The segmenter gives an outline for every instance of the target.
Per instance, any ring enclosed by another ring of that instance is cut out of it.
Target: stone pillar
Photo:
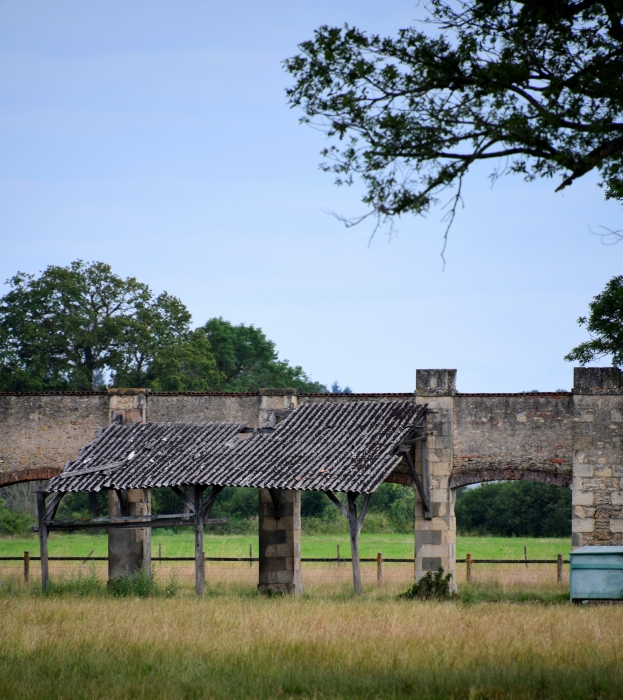
[[[574,407],[573,444],[572,519],[572,543],[574,548],[586,545],[623,545],[623,373],[617,368],[574,368],[573,403]]]
[[[137,529],[112,529],[108,531],[108,581],[123,575],[133,575],[142,568],[151,573],[151,529],[147,528]],[[111,422],[121,417],[123,424],[146,423],[146,399],[148,390],[140,389],[110,389],[109,394],[109,413]],[[151,513],[151,498],[149,489],[131,489],[127,491],[129,516],[147,515]],[[109,517],[115,517],[120,515],[119,502],[116,494],[112,489],[109,493]]]
[[[296,490],[280,490],[276,495],[280,503],[278,518],[273,499],[268,489],[259,489],[259,590],[298,594],[302,593],[300,550],[301,526],[301,493]],[[290,389],[262,389],[259,419],[259,428],[273,427],[298,406],[298,391]]]
[[[300,529],[301,495],[299,490],[280,490],[280,517],[276,519],[274,506],[270,493],[267,489],[259,489],[259,578],[258,589],[262,591],[269,590],[284,593],[300,594],[302,590],[300,551],[301,527]]]
[[[433,370],[416,370],[416,403],[428,403],[429,409],[427,420],[429,477],[430,483],[431,519],[425,519],[423,505],[417,492],[415,510],[415,579],[419,580],[427,571],[436,571],[441,565],[446,573],[452,573],[453,588],[456,588],[455,574],[456,564],[456,522],[454,512],[454,492],[450,489],[449,484],[453,462],[453,444],[454,396],[456,392],[456,370],[437,369]],[[422,479],[422,449],[420,443],[416,450],[416,469]]]

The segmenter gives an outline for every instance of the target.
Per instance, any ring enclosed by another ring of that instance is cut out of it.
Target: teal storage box
[[[570,597],[572,601],[577,602],[584,600],[623,600],[623,546],[584,546],[570,553]]]

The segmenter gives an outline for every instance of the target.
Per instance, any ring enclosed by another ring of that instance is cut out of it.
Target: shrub
[[[451,573],[444,575],[444,570],[441,566],[437,572],[428,571],[419,581],[414,583],[407,591],[398,597],[411,600],[416,599],[447,599],[455,597],[450,591],[450,584],[452,577]]]
[[[30,527],[34,522],[33,518],[26,513],[20,512],[15,512],[6,507],[4,500],[0,499],[0,535],[17,535],[22,536],[33,535]]]

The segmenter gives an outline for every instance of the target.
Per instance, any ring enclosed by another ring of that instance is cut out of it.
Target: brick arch
[[[572,478],[571,474],[566,474],[536,470],[524,469],[498,468],[500,469],[487,469],[470,472],[471,471],[464,471],[452,474],[449,483],[449,488],[456,488],[472,484],[494,481],[521,480],[550,484],[571,488]]]
[[[35,468],[37,469],[32,469],[16,471],[4,473],[0,473],[0,487],[4,487],[23,482],[43,480],[47,480],[59,475],[63,470],[59,468]]]

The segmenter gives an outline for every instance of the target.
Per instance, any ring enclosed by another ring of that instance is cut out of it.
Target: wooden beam
[[[428,451],[428,439],[421,442],[422,472],[423,489],[426,497],[425,503],[424,516],[425,519],[432,519],[430,489],[430,477]]]
[[[358,532],[358,536],[359,536],[366,517],[369,506],[370,500],[372,493],[368,493],[364,495],[364,499],[362,505],[362,509],[357,521]]]
[[[171,515],[145,516],[114,518],[102,518],[90,520],[84,520],[44,521],[47,530],[73,530],[103,528],[111,529],[120,528],[146,528],[194,526],[194,515],[173,514]],[[205,524],[214,525],[227,524],[228,518],[205,519]],[[41,531],[38,525],[31,529],[35,532]]]
[[[47,506],[44,517],[46,521],[54,519],[56,512],[61,501],[65,494],[64,492],[57,492],[53,494],[51,501]]]
[[[225,487],[217,485],[213,485],[209,494],[207,498],[203,502],[201,506],[201,515],[203,518],[205,524],[207,524],[210,513],[213,505],[217,497],[223,489]],[[204,487],[201,487],[202,491]]]
[[[46,491],[40,490],[37,493],[37,505],[39,528],[40,559],[41,561],[41,578],[43,592],[47,589],[49,585],[48,545],[48,532],[45,520],[46,504],[46,498],[48,494]]]
[[[357,515],[356,501],[358,494],[354,492],[347,492],[348,506],[348,513],[350,533],[351,551],[353,579],[354,590],[356,594],[360,594],[362,589],[361,574],[358,542],[359,536],[359,527]]]
[[[281,518],[281,504],[281,489],[275,488],[268,488],[273,503],[274,511],[274,516],[277,520]]]
[[[195,548],[196,595],[200,597],[204,596],[205,576],[204,547],[203,539],[204,531],[204,519],[202,515],[202,498],[203,488],[198,485],[193,485],[194,507]]]
[[[170,487],[182,501],[185,506],[189,509],[189,513],[194,513],[194,504],[193,500],[189,498],[187,494],[178,486],[172,486]]]
[[[332,491],[326,491],[324,492],[331,501],[345,517],[349,517],[348,511],[335,495]]]
[[[129,504],[128,497],[126,489],[115,489],[119,505],[119,517],[125,517],[129,515]]]
[[[427,516],[427,512],[430,516],[430,507],[428,498],[422,482],[419,477],[415,468],[411,455],[411,447],[400,445],[398,449],[404,456],[415,484],[423,504],[425,518]]]

